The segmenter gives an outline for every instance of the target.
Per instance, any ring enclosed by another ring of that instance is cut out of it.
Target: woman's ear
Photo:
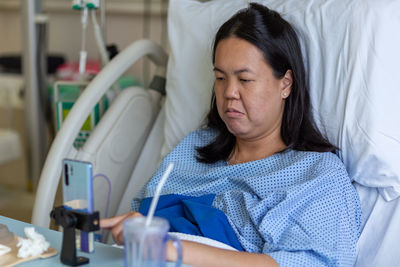
[[[287,70],[285,74],[284,75],[281,80],[282,98],[286,99],[289,95],[290,95],[293,82],[293,77],[292,70]]]

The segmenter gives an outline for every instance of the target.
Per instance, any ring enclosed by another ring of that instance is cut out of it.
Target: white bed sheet
[[[170,232],[170,234],[182,240],[195,242],[207,245],[214,247],[230,250],[236,251],[238,250],[228,245],[223,243],[206,237],[176,232]]]
[[[388,202],[380,195],[377,188],[366,187],[359,184],[355,183],[356,188],[359,194],[361,202],[363,215],[363,227],[357,248],[357,258],[355,266],[360,267],[374,266],[379,267],[400,267],[400,197]]]

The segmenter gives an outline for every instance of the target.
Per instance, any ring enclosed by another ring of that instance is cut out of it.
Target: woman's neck
[[[228,159],[228,162],[230,165],[244,163],[257,160],[263,159],[283,150],[287,147],[282,140],[279,136],[278,141],[275,137],[273,140],[267,138],[259,140],[244,140],[236,137],[236,143],[232,152]]]

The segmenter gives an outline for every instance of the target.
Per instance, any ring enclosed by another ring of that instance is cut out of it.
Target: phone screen
[[[91,213],[93,212],[93,199],[92,176],[92,165],[90,162],[86,162],[69,159],[63,159],[63,202],[66,207],[77,211]],[[77,231],[77,248],[79,248],[85,252],[93,252],[94,248],[93,244],[94,234],[90,233]]]

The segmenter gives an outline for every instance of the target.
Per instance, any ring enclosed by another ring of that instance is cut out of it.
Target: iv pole
[[[46,125],[42,109],[41,111],[39,80],[39,73],[37,53],[37,41],[38,39],[35,18],[36,20],[36,15],[42,11],[42,7],[41,0],[21,0],[23,36],[22,35],[23,45],[23,72],[25,83],[25,126],[27,135],[28,157],[28,177],[31,189],[37,185],[45,158],[46,150]]]

